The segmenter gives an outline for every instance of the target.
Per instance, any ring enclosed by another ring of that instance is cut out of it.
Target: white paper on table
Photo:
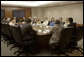
[[[47,31],[43,31],[43,33],[47,33]]]
[[[46,26],[46,28],[49,28],[49,26]]]
[[[42,32],[42,30],[38,30],[38,32]]]
[[[42,27],[41,24],[40,27]]]
[[[50,32],[50,30],[45,30],[48,32]]]

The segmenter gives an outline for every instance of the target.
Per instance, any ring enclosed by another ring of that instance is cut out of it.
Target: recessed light
[[[18,6],[28,6],[33,7],[40,6],[52,3],[56,3],[61,2],[63,1],[28,1],[30,2],[26,1],[1,1],[1,5],[5,5]]]

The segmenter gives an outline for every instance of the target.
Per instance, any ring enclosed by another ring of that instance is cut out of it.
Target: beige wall
[[[44,8],[44,17],[47,17],[45,16],[50,17],[55,16],[56,18],[63,17],[64,20],[64,22],[67,17],[73,17],[74,21],[78,23],[83,24],[83,4],[77,4],[73,5],[68,5],[57,7]]]
[[[75,4],[73,5],[67,5],[55,7],[51,7],[41,8],[32,8],[32,16],[42,17],[40,18],[43,19],[44,17],[48,17],[49,19],[54,16],[56,19],[60,17],[64,17],[63,18],[65,22],[65,19],[69,17],[73,17],[75,23],[76,22],[80,24],[83,24],[83,4]]]
[[[39,19],[43,19],[43,8],[32,8],[32,17],[36,17],[34,16],[39,17]]]

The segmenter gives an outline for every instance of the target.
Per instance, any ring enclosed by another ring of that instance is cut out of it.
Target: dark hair
[[[73,18],[71,17],[69,18],[68,18],[71,24],[72,22],[73,24]]]
[[[56,19],[55,24],[60,24],[60,22],[61,21],[57,20]]]
[[[12,19],[14,18],[10,18],[10,21],[14,20]]]

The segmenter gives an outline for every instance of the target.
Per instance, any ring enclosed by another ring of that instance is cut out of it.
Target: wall
[[[83,4],[74,4],[72,5],[66,5],[54,7],[49,7],[43,8],[39,8],[35,9],[37,8],[32,8],[32,13],[33,15],[31,16],[35,16],[39,17],[40,16],[41,17],[42,16],[42,18],[48,17],[49,19],[54,16],[56,19],[60,17],[62,17],[65,22],[66,18],[71,17],[75,20],[73,21],[76,22],[79,24],[83,24]],[[42,14],[43,14],[44,15],[42,15]]]
[[[73,17],[74,21],[80,24],[83,24],[83,4],[77,4],[73,5],[68,5],[57,7],[44,8],[44,17],[49,17],[49,18],[53,16],[57,17],[55,18],[63,17],[64,21],[67,17]]]
[[[25,12],[25,17],[27,18],[31,16],[31,8],[19,7],[9,7],[3,6],[0,8],[5,10],[5,17],[13,17],[12,12],[14,10],[24,10]]]
[[[32,8],[32,17],[39,17],[39,19],[43,19],[43,8],[39,8],[35,7],[37,8]]]

